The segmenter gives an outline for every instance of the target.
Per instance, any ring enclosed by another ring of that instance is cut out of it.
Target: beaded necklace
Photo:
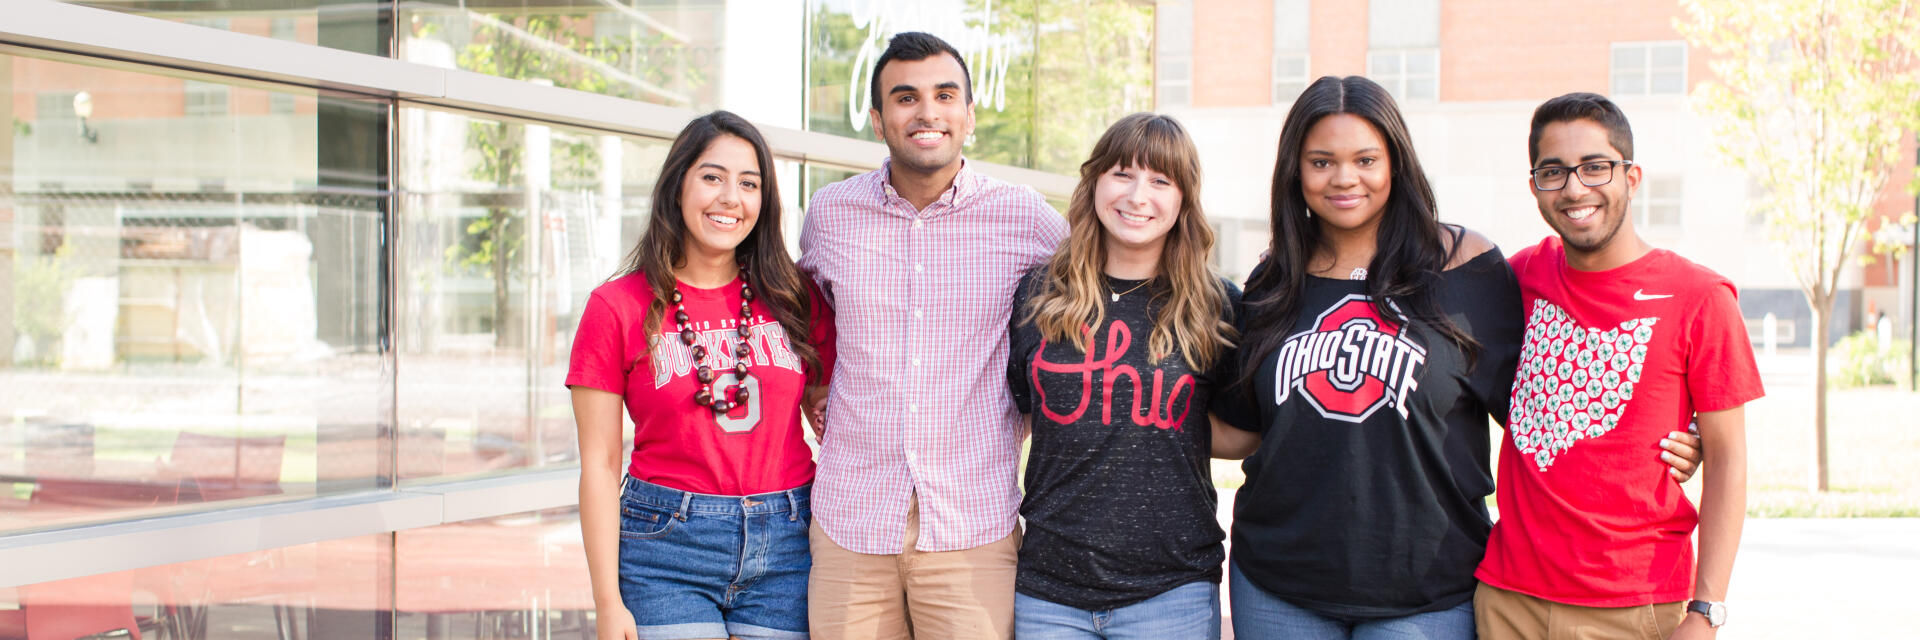
[[[690,317],[685,309],[684,297],[677,285],[670,299],[676,307],[674,317],[682,343],[690,346],[694,362],[699,363],[695,376],[701,387],[694,395],[694,401],[698,406],[708,407],[717,414],[723,414],[748,400],[749,394],[745,384],[749,376],[747,360],[751,352],[748,343],[751,335],[748,323],[752,316],[751,303],[755,296],[745,265],[740,265],[741,291],[740,320],[737,326],[737,334],[740,340],[735,347],[736,363],[733,369],[737,379],[738,388],[732,401],[721,399],[714,393],[713,384],[717,377],[714,371],[704,363],[707,353],[706,346],[695,344],[699,335],[690,327]]]

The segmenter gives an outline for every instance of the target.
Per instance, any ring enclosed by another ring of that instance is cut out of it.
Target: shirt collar
[[[964,202],[978,191],[980,175],[973,170],[970,162],[963,156],[961,160],[961,167],[954,177],[953,184],[922,212],[925,215],[935,215],[957,209]],[[881,194],[883,198],[901,197],[891,184],[891,156],[883,160],[878,172]],[[943,203],[945,207],[935,207]]]

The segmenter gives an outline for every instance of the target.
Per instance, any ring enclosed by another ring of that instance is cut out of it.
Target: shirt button
[[[915,309],[913,312],[913,318],[919,319],[923,317],[923,312],[919,309]]]
[[[910,413],[917,413],[917,404],[910,404],[909,409]]]
[[[916,228],[920,228],[924,226],[924,220],[917,219],[913,221],[912,227]]]
[[[915,264],[913,269],[917,272],[921,272],[924,271],[924,264]]]
[[[920,359],[916,357],[911,359],[912,366],[918,367],[921,363]]]

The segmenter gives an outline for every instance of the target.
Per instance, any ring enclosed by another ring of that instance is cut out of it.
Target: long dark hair
[[[812,328],[810,310],[813,302],[809,287],[788,252],[782,233],[781,207],[772,153],[757,128],[738,115],[721,109],[694,119],[682,130],[671,145],[654,187],[648,226],[615,278],[642,272],[655,295],[644,320],[645,336],[658,335],[669,300],[665,293],[676,289],[676,270],[685,266],[684,244],[688,234],[681,209],[680,191],[686,175],[700,156],[718,138],[731,135],[752,145],[761,174],[760,209],[755,225],[736,249],[736,259],[745,267],[751,287],[788,334],[792,348],[801,359],[809,379],[818,382],[820,361],[818,352],[809,341]]]
[[[1376,251],[1368,267],[1365,290],[1378,317],[1406,324],[1410,321],[1427,325],[1463,350],[1470,368],[1478,358],[1479,344],[1445,317],[1433,295],[1441,276],[1459,245],[1461,232],[1440,224],[1434,194],[1420,164],[1398,107],[1383,87],[1361,76],[1326,77],[1314,81],[1293,104],[1283,127],[1271,189],[1271,243],[1265,263],[1256,269],[1244,290],[1247,324],[1238,385],[1247,387],[1264,360],[1285,341],[1301,311],[1311,258],[1325,240],[1317,223],[1308,217],[1300,175],[1302,146],[1311,127],[1330,114],[1350,114],[1367,120],[1385,139],[1391,172],[1390,194],[1376,232]],[[1453,235],[1452,250],[1442,240],[1442,233]]]

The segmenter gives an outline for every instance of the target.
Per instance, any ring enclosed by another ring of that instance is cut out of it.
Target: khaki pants
[[[813,640],[904,640],[915,637],[930,640],[1007,640],[1012,637],[1016,561],[1021,537],[1018,528],[1002,540],[971,549],[943,552],[921,552],[913,549],[919,533],[917,499],[910,499],[903,551],[896,555],[876,555],[851,552],[832,542],[815,521],[809,533],[813,561],[808,590],[809,623]]]
[[[1521,593],[1500,589],[1482,583],[1477,589],[1474,600],[1475,620],[1480,640],[1667,640],[1686,616],[1684,601],[1618,608],[1587,607],[1558,603]]]

